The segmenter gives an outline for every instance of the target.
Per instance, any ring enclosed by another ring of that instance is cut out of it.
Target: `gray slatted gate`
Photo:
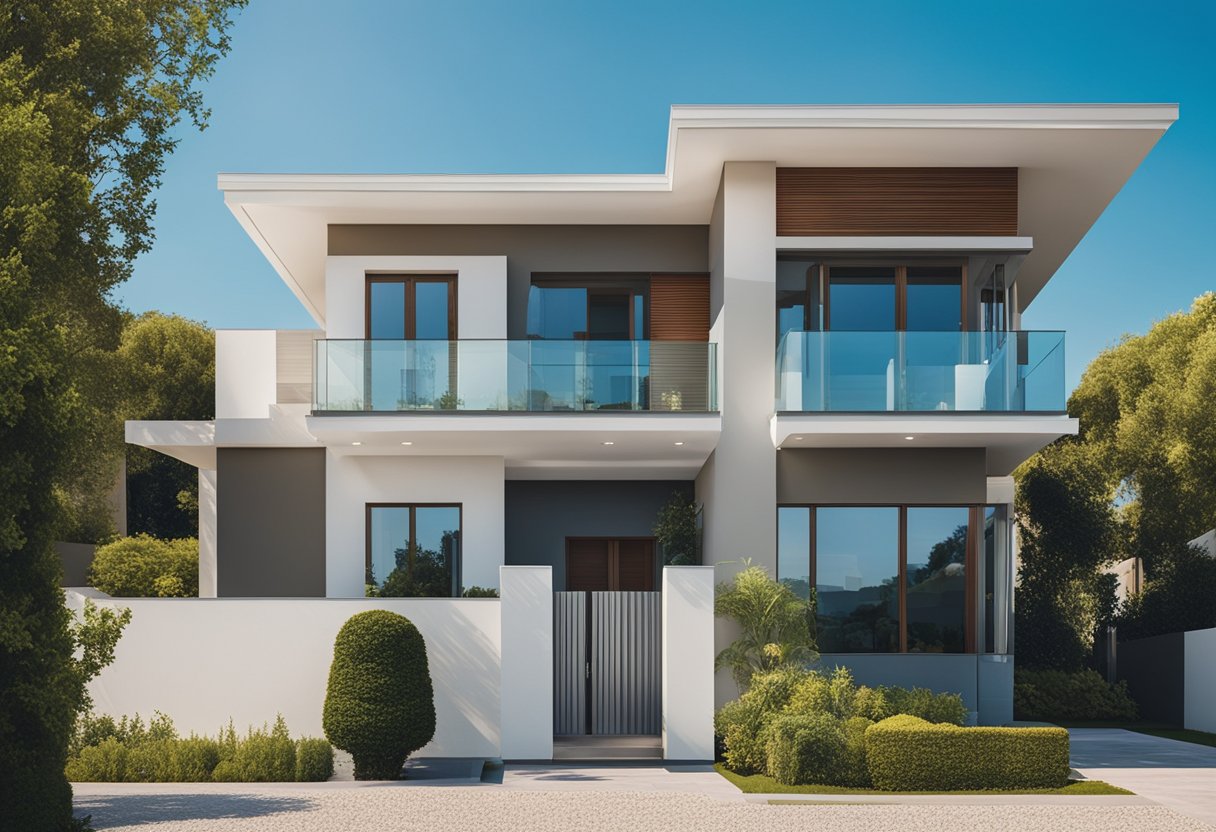
[[[658,735],[661,725],[661,594],[657,592],[557,592],[554,605],[554,735],[590,734],[601,735]]]

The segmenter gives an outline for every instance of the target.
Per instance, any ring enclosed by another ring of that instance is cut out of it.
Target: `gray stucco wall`
[[[658,511],[677,490],[692,496],[692,483],[681,481],[508,481],[505,485],[505,564],[510,565],[552,565],[554,591],[565,589],[565,541],[567,537],[634,537],[651,536]]]
[[[777,453],[777,502],[787,504],[903,503],[920,504],[981,504],[987,502],[987,485],[984,449],[957,448],[910,449],[898,448],[884,449],[818,448],[796,449],[788,447]]]
[[[325,449],[257,448],[221,448],[217,450],[217,593],[219,597],[325,597]]]
[[[327,254],[335,256],[370,255],[462,255],[475,256],[506,255],[508,271],[508,338],[521,339],[526,336],[527,295],[533,273],[573,272],[610,273],[704,273],[708,271],[708,228],[704,226],[656,225],[639,226],[433,225],[329,225]]]

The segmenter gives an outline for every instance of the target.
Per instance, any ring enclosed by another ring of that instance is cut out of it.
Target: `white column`
[[[714,597],[714,568],[710,566],[667,566],[662,572],[662,737],[664,758],[674,760],[712,760],[714,756]]]
[[[217,598],[217,527],[218,523],[217,510],[217,470],[199,468],[198,473],[198,531],[199,553],[199,597],[208,598]]]
[[[500,571],[501,623],[501,755],[504,760],[548,760],[553,758],[553,610],[552,569],[548,566],[502,566]]]

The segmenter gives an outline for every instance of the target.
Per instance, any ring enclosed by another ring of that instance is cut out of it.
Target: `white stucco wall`
[[[217,596],[218,583],[217,562],[217,496],[218,472],[214,469],[198,469],[199,583],[199,598],[213,598]]]
[[[502,566],[501,570],[502,646],[501,706],[502,710],[502,758],[509,760],[546,760],[553,757],[553,603],[552,568],[548,566]]]
[[[215,330],[216,348],[216,390],[215,415],[217,419],[267,419],[270,405],[276,403],[276,332],[272,330]]]
[[[1184,637],[1184,728],[1216,733],[1216,628],[1185,632]]]
[[[362,339],[366,336],[365,278],[368,273],[454,273],[457,277],[457,334],[462,339],[505,339],[507,335],[507,262],[504,256],[329,256],[326,260],[326,337],[332,339]]]
[[[366,536],[366,503],[458,503],[462,505],[462,582],[464,586],[498,587],[499,568],[504,562],[504,460],[500,457],[361,456],[339,453],[329,448],[326,461],[326,595],[332,598],[362,597],[365,590]]]
[[[710,566],[668,567],[662,570],[662,735],[664,758],[675,760],[712,760],[714,756],[714,726],[714,568]]]
[[[116,716],[138,713],[146,719],[156,709],[170,716],[179,731],[214,734],[232,718],[238,730],[270,721],[282,713],[293,735],[322,736],[321,718],[334,639],[343,623],[353,614],[370,609],[386,609],[405,615],[419,628],[426,642],[437,716],[436,738],[418,753],[423,756],[492,757],[499,756],[500,601],[492,599],[123,599],[96,601],[100,605],[131,608],[132,618],[117,646],[114,662],[89,684],[96,712]],[[84,602],[80,591],[68,590],[68,607],[78,610]]]

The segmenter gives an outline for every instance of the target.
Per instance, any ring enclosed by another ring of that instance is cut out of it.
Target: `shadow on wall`
[[[314,801],[298,797],[279,797],[229,794],[201,794],[196,792],[184,794],[160,794],[156,795],[136,794],[88,796],[74,799],[74,810],[77,815],[92,814],[92,827],[98,830],[176,821],[215,820],[234,818],[254,818],[296,812],[306,812],[317,808]],[[183,784],[183,790],[190,788]]]

